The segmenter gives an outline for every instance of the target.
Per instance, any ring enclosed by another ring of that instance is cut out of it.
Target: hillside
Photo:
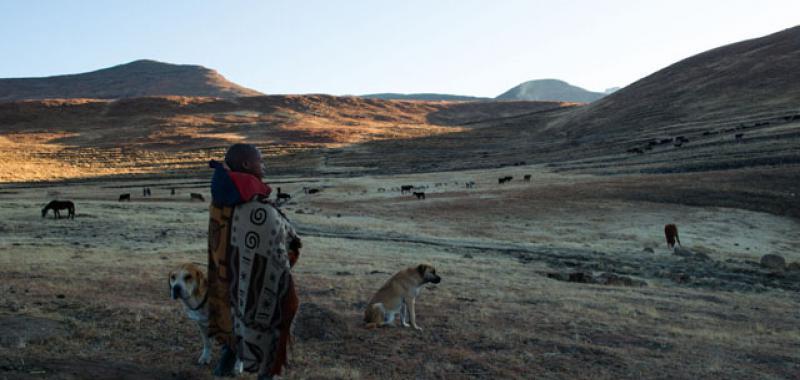
[[[469,123],[523,115],[564,106],[560,103],[534,102],[496,102],[456,103],[381,100],[322,95],[296,95],[292,96],[263,96],[226,99],[203,97],[153,97],[113,100],[87,99],[53,99],[0,103],[0,160],[5,163],[0,169],[0,182],[34,181],[127,174],[173,174],[205,168],[208,158],[219,157],[226,146],[234,142],[245,141],[258,144],[266,154],[271,171],[348,172],[355,168],[332,168],[321,165],[320,156],[272,161],[273,157],[324,148],[333,149],[378,140],[402,140],[463,131]]]
[[[391,100],[410,100],[433,101],[482,101],[491,100],[491,98],[478,97],[461,95],[442,94],[434,93],[414,93],[410,94],[392,93],[378,93],[376,94],[372,94],[360,95],[364,98]]]
[[[133,62],[86,73],[36,78],[16,78],[0,79],[0,101],[10,101],[26,99],[71,98],[84,98],[111,99],[174,95],[179,96],[205,96],[226,98],[262,95],[258,92],[238,85],[227,80],[216,71],[195,65],[177,65],[148,60],[139,60]]]
[[[628,135],[635,133],[650,136],[669,129],[671,133],[691,132],[698,124],[706,124],[711,132],[721,124],[730,128],[753,127],[755,123],[790,121],[796,114],[800,114],[800,71],[796,70],[800,58],[800,26],[766,36],[719,47],[685,59],[656,72],[577,111],[557,123],[559,128],[567,128],[573,134],[587,141],[600,134]]]
[[[605,93],[592,92],[557,79],[541,79],[528,81],[516,86],[496,97],[497,100],[521,100],[544,101],[557,101],[587,103],[592,102],[605,96]]]

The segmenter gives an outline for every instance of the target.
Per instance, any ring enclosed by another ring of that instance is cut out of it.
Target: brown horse
[[[59,210],[68,210],[68,214],[67,218],[74,219],[75,213],[75,207],[73,201],[65,201],[53,200],[46,205],[42,210],[41,214],[44,219],[48,212],[51,208],[53,210],[54,218],[60,219],[60,214]]]
[[[678,234],[677,226],[674,224],[666,224],[665,227],[665,235],[668,247],[673,250],[677,241],[677,245],[680,245],[680,242]]]

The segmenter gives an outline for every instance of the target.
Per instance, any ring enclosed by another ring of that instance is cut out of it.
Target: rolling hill
[[[726,128],[753,127],[757,123],[791,121],[800,111],[800,71],[796,68],[800,59],[800,26],[766,36],[727,45],[704,52],[677,62],[574,112],[556,123],[556,127],[569,130],[571,134],[582,140],[590,140],[599,135],[637,135],[643,137],[668,133],[677,134],[690,133],[699,126],[708,128],[709,133],[724,124]]]
[[[480,101],[493,100],[490,98],[479,97],[460,95],[443,94],[433,93],[414,93],[410,94],[392,93],[378,93],[376,94],[371,94],[361,95],[362,98],[392,100],[410,100],[433,101]]]
[[[604,93],[592,92],[557,79],[540,79],[526,82],[514,87],[495,98],[498,100],[521,100],[544,101],[558,101],[569,102],[590,103],[607,95]]]
[[[85,98],[108,99],[130,98],[150,96],[203,96],[229,98],[245,96],[256,96],[262,93],[238,85],[227,80],[216,71],[198,65],[177,65],[148,60],[139,60],[129,63],[86,73],[36,78],[14,78],[0,79],[0,101],[10,101],[28,99],[69,98]]]

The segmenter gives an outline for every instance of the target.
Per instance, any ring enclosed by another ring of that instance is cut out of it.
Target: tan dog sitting
[[[170,295],[172,299],[180,299],[184,305],[189,319],[195,321],[200,331],[203,342],[203,350],[198,361],[199,364],[209,364],[211,360],[212,343],[207,334],[209,309],[207,301],[208,299],[208,283],[205,275],[196,264],[188,263],[181,265],[169,273],[169,279]]]
[[[415,302],[423,285],[427,283],[439,284],[441,280],[433,266],[426,264],[421,264],[414,267],[410,267],[397,273],[386,282],[370,300],[366,309],[364,320],[367,328],[387,326],[394,326],[396,315],[400,314],[402,326],[407,328],[409,318],[412,327],[418,330],[422,330],[416,323]]]

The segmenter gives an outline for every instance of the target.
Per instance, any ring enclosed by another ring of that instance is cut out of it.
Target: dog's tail
[[[383,321],[384,317],[384,309],[382,303],[377,303],[368,305],[365,311],[364,321],[366,329],[373,329],[380,326]]]

